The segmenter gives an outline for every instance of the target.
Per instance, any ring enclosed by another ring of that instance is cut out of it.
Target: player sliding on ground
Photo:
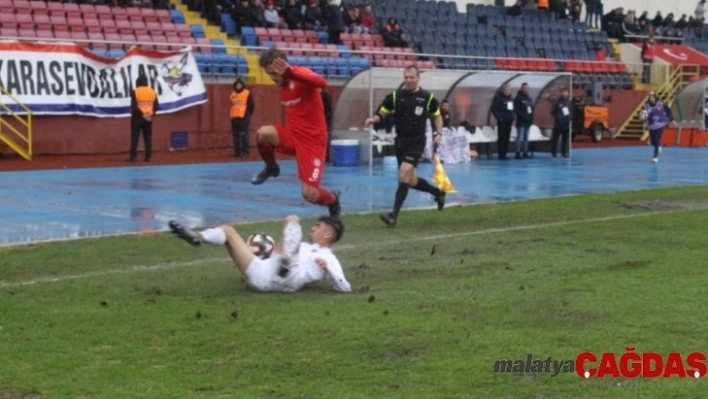
[[[246,285],[253,290],[265,292],[273,291],[288,292],[298,291],[307,284],[326,279],[330,282],[333,289],[340,292],[351,292],[351,286],[345,277],[340,263],[330,249],[333,244],[341,239],[345,228],[339,219],[326,216],[320,217],[310,230],[310,242],[302,242],[302,232],[298,215],[284,217],[282,235],[270,257],[262,259],[253,254],[244,240],[232,226],[225,225],[196,232],[182,226],[175,221],[170,221],[169,226],[173,234],[194,246],[198,246],[202,243],[214,245],[225,245],[232,259],[244,278]]]

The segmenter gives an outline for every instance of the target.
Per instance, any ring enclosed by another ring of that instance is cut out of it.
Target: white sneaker
[[[658,163],[659,160],[658,157],[654,157],[652,160],[653,163]]]

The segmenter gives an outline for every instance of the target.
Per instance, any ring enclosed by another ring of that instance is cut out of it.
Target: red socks
[[[271,144],[267,142],[258,142],[257,145],[258,150],[261,157],[265,162],[268,167],[272,167],[276,165],[275,156],[275,147]]]
[[[322,205],[328,206],[333,204],[336,200],[336,197],[330,192],[322,188],[320,188],[318,192],[317,203],[317,204]]]

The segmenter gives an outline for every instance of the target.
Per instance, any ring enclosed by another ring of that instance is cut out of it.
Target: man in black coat
[[[551,110],[551,114],[555,121],[551,141],[551,154],[555,159],[557,156],[558,141],[561,137],[561,153],[564,158],[568,158],[569,154],[570,122],[571,123],[573,115],[573,106],[570,98],[568,89],[563,89],[560,96],[555,102]]]
[[[516,143],[516,159],[526,158],[530,158],[528,150],[528,141],[530,128],[533,123],[534,116],[533,101],[529,95],[529,87],[527,83],[522,83],[521,87],[514,101],[514,105],[516,116],[516,124],[517,130]]]
[[[506,84],[502,88],[500,92],[494,97],[492,105],[491,111],[497,122],[498,144],[498,158],[501,160],[507,160],[507,154],[511,133],[511,128],[515,119],[514,104],[514,99],[512,98],[510,85]]]

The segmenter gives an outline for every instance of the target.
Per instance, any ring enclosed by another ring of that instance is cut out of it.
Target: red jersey
[[[302,138],[317,138],[325,141],[328,133],[320,90],[326,87],[326,80],[321,76],[308,68],[297,66],[291,66],[283,75],[285,81],[280,88],[281,102],[285,109],[286,124],[295,135]]]

